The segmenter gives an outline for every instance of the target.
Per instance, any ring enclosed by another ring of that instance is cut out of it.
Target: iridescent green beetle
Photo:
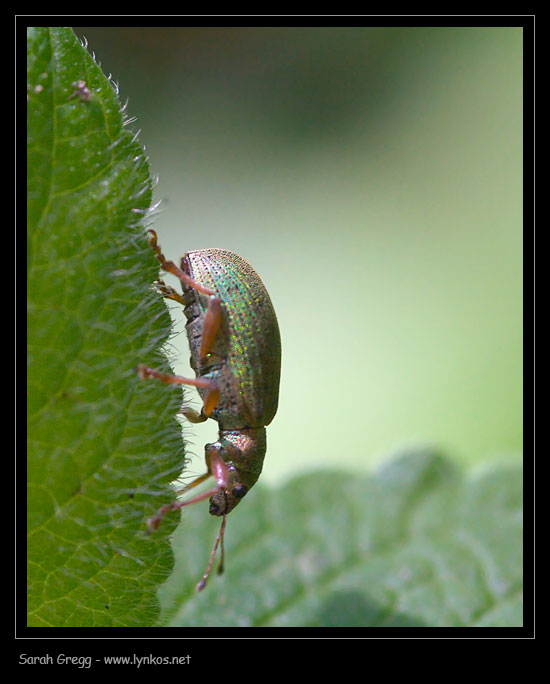
[[[258,275],[246,261],[232,251],[221,249],[208,249],[189,252],[182,257],[180,267],[165,258],[158,244],[156,231],[150,230],[149,242],[164,270],[178,277],[182,285],[182,295],[159,280],[159,289],[165,296],[182,304],[187,318],[186,328],[191,354],[191,365],[196,375],[195,379],[166,374],[142,365],[138,369],[141,378],[157,378],[165,383],[196,386],[204,402],[200,414],[189,408],[182,411],[190,421],[197,423],[212,418],[219,423],[219,440],[204,447],[207,472],[190,483],[183,491],[189,491],[212,475],[216,482],[214,487],[187,500],[177,500],[163,507],[147,523],[155,530],[166,513],[209,498],[211,515],[224,517],[205,572],[197,587],[198,592],[203,589],[210,574],[217,549],[221,542],[222,555],[218,573],[223,571],[224,556],[223,541],[227,514],[236,506],[256,482],[261,472],[266,449],[266,426],[270,424],[277,410],[280,377],[281,347],[278,323],[269,295]]]

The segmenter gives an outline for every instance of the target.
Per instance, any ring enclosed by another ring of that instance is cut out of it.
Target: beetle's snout
[[[217,492],[210,499],[209,511],[211,515],[218,516],[225,515],[235,508],[248,491],[248,487],[243,484],[237,484],[231,488]]]
[[[228,511],[227,501],[226,496],[224,491],[220,491],[213,495],[210,499],[209,514],[216,516],[220,516],[226,514]]]

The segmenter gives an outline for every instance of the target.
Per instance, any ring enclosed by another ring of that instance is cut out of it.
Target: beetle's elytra
[[[187,321],[186,328],[191,354],[191,365],[196,375],[195,379],[166,374],[142,365],[138,369],[141,378],[157,378],[167,384],[181,384],[196,386],[204,404],[200,413],[188,408],[181,410],[191,422],[201,422],[211,417],[219,424],[219,437],[217,441],[204,447],[207,472],[190,483],[183,491],[188,491],[211,476],[215,478],[215,486],[205,492],[183,501],[177,500],[162,508],[147,523],[155,530],[166,513],[209,498],[211,515],[222,516],[222,523],[204,575],[197,587],[198,592],[205,587],[218,547],[221,541],[222,556],[218,572],[223,572],[223,539],[227,515],[240,501],[255,483],[260,475],[266,450],[266,426],[270,424],[277,410],[280,374],[281,346],[277,320],[269,295],[258,275],[246,261],[232,251],[221,249],[205,249],[186,253],[181,260],[180,267],[165,258],[158,244],[156,231],[150,230],[149,241],[163,269],[179,278],[182,286],[182,295],[159,279],[157,284],[164,296],[182,304]]]

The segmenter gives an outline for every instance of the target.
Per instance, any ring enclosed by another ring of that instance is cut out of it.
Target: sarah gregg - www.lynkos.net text
[[[140,656],[134,654],[121,656],[111,655],[107,655],[100,657],[68,655],[61,653],[54,656],[48,653],[39,656],[35,655],[29,655],[24,653],[19,656],[19,664],[24,665],[65,665],[75,667],[79,669],[89,669],[95,663],[103,665],[127,665],[137,667],[144,665],[186,665],[190,664],[191,655],[165,656],[148,655]]]

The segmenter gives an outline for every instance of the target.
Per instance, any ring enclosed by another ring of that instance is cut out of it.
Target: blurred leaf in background
[[[247,496],[247,502],[228,517],[226,537],[226,569],[223,577],[212,576],[206,589],[198,597],[193,589],[202,572],[218,526],[199,506],[187,510],[173,540],[177,559],[174,573],[161,590],[165,624],[172,626],[310,626],[323,627],[522,626],[523,620],[522,545],[522,480],[520,467],[492,469],[465,477],[448,460],[433,452],[417,450],[400,455],[372,476],[355,476],[338,471],[317,472],[294,479],[285,486],[271,490],[259,485]]]

